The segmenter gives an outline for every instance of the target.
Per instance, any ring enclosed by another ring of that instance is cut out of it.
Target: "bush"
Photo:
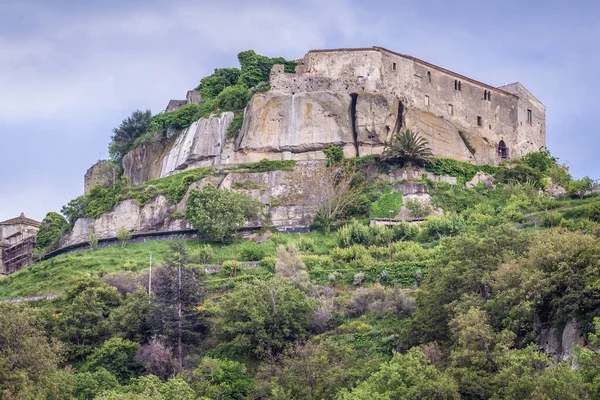
[[[53,250],[58,246],[58,243],[64,231],[68,229],[69,225],[63,216],[55,212],[50,212],[44,218],[37,233],[36,240],[36,250],[45,252]]]
[[[416,309],[415,301],[401,292],[400,288],[387,288],[378,283],[368,287],[360,288],[353,292],[351,300],[348,306],[348,315],[352,317],[358,317],[368,311],[373,311],[381,318],[388,316],[392,316],[399,317],[412,315]]]
[[[134,359],[136,354],[139,349],[140,345],[134,342],[115,337],[108,340],[100,347],[95,349],[87,359],[87,368],[92,372],[97,370],[103,368],[113,374],[121,383],[125,383],[131,378],[139,374],[142,366]]]
[[[227,260],[222,262],[222,271],[223,271],[229,275],[233,275],[235,271],[236,273],[241,267],[241,263],[237,261],[231,260]]]
[[[308,271],[314,271],[329,270],[333,269],[334,265],[333,259],[329,256],[309,255],[305,255],[301,257]]]
[[[341,228],[338,232],[337,236],[337,240],[338,246],[343,247],[348,247],[356,244],[369,245],[371,241],[371,234],[369,230],[369,227],[363,224],[356,220],[352,220],[349,224],[347,224]]]
[[[241,110],[245,107],[248,102],[249,98],[249,92],[248,87],[238,84],[237,85],[228,87],[223,90],[217,97],[217,103],[218,107],[224,110],[231,111],[237,110]]]
[[[424,237],[433,238],[440,238],[443,236],[453,236],[463,231],[466,226],[464,219],[461,216],[454,214],[449,215],[435,216],[429,216],[421,226],[422,230],[421,233]]]
[[[267,269],[272,272],[275,271],[275,267],[277,260],[278,259],[274,256],[267,256],[260,260],[260,266]]]
[[[409,212],[410,217],[415,218],[423,218],[430,214],[431,210],[430,205],[427,203],[420,201],[416,199],[407,200],[405,205]]]
[[[136,140],[149,130],[151,122],[151,111],[149,110],[144,111],[136,110],[131,115],[131,116],[123,120],[119,126],[113,129],[113,135],[111,138],[111,142],[109,145],[109,152],[111,159],[115,164],[120,165],[122,159],[126,153],[133,149],[134,144]]]
[[[240,251],[240,255],[241,259],[248,261],[258,261],[262,259],[266,256],[266,250],[264,246],[262,246],[255,242],[250,241],[244,243],[241,247]]]
[[[523,184],[528,183],[528,182],[533,185],[538,189],[543,189],[543,174],[538,170],[532,168],[524,164],[517,164],[512,167],[499,167],[495,175],[495,182],[507,184],[505,183],[515,182]]]
[[[358,273],[354,275],[353,280],[353,284],[357,286],[358,286],[362,283],[365,278],[365,274],[363,273]]]
[[[265,172],[281,170],[289,170],[293,169],[296,165],[296,160],[274,160],[262,159],[261,161],[254,163],[243,163],[239,165],[240,169],[248,170],[251,172]]]
[[[369,211],[369,216],[372,218],[385,218],[396,217],[403,202],[402,197],[402,193],[395,191],[391,191],[380,196],[378,200],[371,204]],[[392,210],[392,213],[388,212]]]
[[[328,167],[332,165],[340,163],[344,159],[344,155],[343,148],[339,146],[330,145],[328,148],[322,150],[325,155],[327,161],[327,165]]]
[[[560,225],[564,218],[563,217],[561,213],[557,212],[548,212],[544,214],[543,215],[541,221],[541,225],[545,227],[555,227]]]
[[[201,265],[206,264],[212,261],[215,257],[214,252],[212,246],[208,244],[201,246],[195,250],[191,253],[191,259],[195,261]]]
[[[297,248],[302,252],[306,253],[313,252],[315,248],[315,243],[313,239],[312,238],[301,236],[296,243]]]
[[[392,233],[394,241],[405,240],[412,240],[416,238],[419,232],[419,228],[418,225],[407,223],[409,222],[402,221],[392,227]]]
[[[470,163],[448,158],[438,158],[433,161],[427,161],[425,164],[426,169],[437,175],[447,175],[457,177],[458,183],[463,184],[473,179],[477,172],[481,171],[493,175],[498,168],[490,165],[475,165]]]

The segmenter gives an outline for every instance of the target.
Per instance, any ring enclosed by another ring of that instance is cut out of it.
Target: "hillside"
[[[32,265],[0,281],[0,298],[60,293],[59,298],[22,305],[0,304],[3,340],[13,341],[15,333],[9,326],[28,331],[37,344],[18,347],[23,354],[45,361],[43,378],[27,371],[28,381],[15,380],[12,373],[0,366],[0,379],[11,390],[50,393],[52,398],[105,399],[145,398],[158,399],[275,399],[460,398],[483,399],[508,398],[596,398],[599,359],[595,350],[599,321],[600,198],[588,190],[591,183],[572,179],[546,151],[500,166],[476,166],[442,158],[425,164],[431,174],[395,185],[383,178],[381,160],[356,169],[356,160],[340,160],[324,169],[340,171],[351,170],[353,184],[360,189],[346,209],[324,225],[318,210],[314,233],[283,234],[264,226],[247,239],[160,241],[127,244],[60,255]],[[252,200],[240,189],[229,192],[225,189],[201,189],[191,196],[239,193],[219,201]],[[393,227],[368,225],[366,219],[386,222],[389,209],[415,222],[394,220]],[[149,253],[153,256],[152,295],[148,296]],[[202,210],[192,198],[188,217],[194,220]],[[375,180],[356,180],[375,165]],[[160,183],[152,186],[166,193],[178,185]],[[187,185],[197,178],[185,181],[186,172],[169,180]],[[439,181],[443,174],[455,176],[457,185]],[[559,182],[572,193],[555,197]],[[117,189],[132,194],[147,192],[131,187]],[[33,372],[26,362],[15,367]],[[205,224],[198,230],[213,235]],[[243,261],[259,261],[243,268]],[[47,335],[63,343],[47,342]],[[221,270],[206,270],[221,264]]]

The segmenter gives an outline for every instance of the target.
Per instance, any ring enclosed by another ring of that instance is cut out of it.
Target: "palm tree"
[[[417,165],[433,157],[432,151],[427,140],[419,135],[419,133],[407,129],[398,133],[397,133],[387,145],[383,152],[383,160],[396,161],[402,164]]]

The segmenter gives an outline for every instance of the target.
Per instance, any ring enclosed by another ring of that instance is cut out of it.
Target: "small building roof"
[[[0,221],[0,225],[28,225],[36,227],[39,227],[41,223],[25,216],[23,212],[19,217],[14,218],[1,222]]]

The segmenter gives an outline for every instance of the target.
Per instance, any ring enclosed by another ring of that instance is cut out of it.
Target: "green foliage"
[[[344,155],[343,148],[339,146],[330,145],[328,148],[322,150],[325,155],[327,161],[327,165],[328,167],[339,163],[343,161],[344,159]]]
[[[372,218],[394,218],[398,213],[402,204],[402,193],[396,191],[392,191],[383,194],[372,204],[369,210],[369,216]]]
[[[245,398],[253,388],[254,382],[247,374],[245,366],[241,363],[235,361],[224,359],[217,359],[206,357],[201,360],[197,368],[192,372],[190,377],[187,379],[188,383],[198,396],[203,396],[210,399],[215,399],[232,400]]]
[[[227,139],[237,138],[242,127],[243,123],[244,116],[243,112],[238,111],[234,113],[234,117],[232,121],[227,130]]]
[[[113,129],[113,134],[109,148],[109,152],[111,159],[115,164],[120,165],[122,159],[126,153],[133,149],[135,140],[147,132],[150,126],[152,114],[150,110],[143,111],[137,110],[131,114],[131,116],[123,120],[119,126]]]
[[[267,172],[281,170],[289,170],[293,169],[296,165],[296,160],[274,160],[262,159],[261,161],[254,163],[243,163],[238,166],[241,170],[246,170],[243,172]]]
[[[128,230],[124,229],[120,229],[117,234],[117,238],[121,243],[122,247],[125,247],[126,243],[130,240],[132,236],[130,232]]]
[[[306,237],[301,237],[296,241],[296,245],[299,251],[306,253],[309,253],[314,251],[315,247],[315,242],[312,238]]]
[[[198,264],[202,265],[207,264],[213,260],[214,260],[215,256],[213,249],[210,245],[202,245],[196,249],[192,252],[190,257],[192,261],[196,261]]]
[[[463,184],[473,179],[477,173],[477,172],[482,171],[488,174],[495,174],[497,167],[489,165],[477,165],[466,162],[448,158],[437,158],[435,159],[426,161],[425,168],[436,175],[447,175],[457,177],[458,182]]]
[[[398,162],[403,165],[406,164],[413,164],[417,165],[422,164],[434,156],[429,146],[429,142],[417,132],[413,132],[408,129],[396,134],[383,152],[383,159],[394,162]]]
[[[99,347],[94,350],[87,359],[86,366],[89,371],[96,372],[104,369],[113,375],[122,383],[126,383],[133,377],[137,376],[141,370],[141,364],[137,363],[134,358],[139,348],[139,344],[131,341],[118,338],[111,338],[105,342]]]
[[[45,398],[51,395],[60,393],[60,388],[55,388],[52,379],[57,372],[62,359],[63,349],[60,343],[54,340],[49,340],[41,323],[37,320],[35,311],[26,306],[7,303],[0,303],[0,391],[4,398],[27,399]]]
[[[203,187],[202,190],[194,189],[190,192],[186,214],[186,217],[192,225],[201,235],[205,235],[212,240],[217,241],[222,241],[231,238],[234,233],[243,226],[246,221],[250,219],[257,218],[262,207],[261,203],[246,194],[225,189],[217,189],[213,186],[209,184]]]
[[[91,189],[89,193],[86,196],[84,212],[85,217],[98,218],[104,214],[111,211],[117,203],[117,197],[118,189],[110,189],[97,185]],[[73,216],[69,215],[70,219]]]
[[[133,379],[129,385],[111,391],[105,392],[94,400],[197,400],[198,398],[193,389],[180,377],[176,377],[164,382],[154,375],[148,375]],[[200,400],[205,400],[205,398],[200,398]]]
[[[226,88],[236,85],[238,81],[241,71],[237,68],[219,68],[215,69],[214,73],[208,77],[202,78],[200,83],[196,89],[200,92],[203,100],[214,99]]]
[[[543,188],[543,174],[538,170],[532,168],[524,164],[517,164],[511,167],[504,166],[498,167],[497,171],[495,175],[495,180],[500,183],[515,183],[513,182],[524,184],[529,183],[539,189]]]
[[[68,224],[64,217],[55,212],[50,212],[44,218],[37,233],[36,240],[36,250],[50,251],[55,249],[64,231],[68,229]]]
[[[265,247],[260,245],[257,243],[252,241],[248,241],[243,244],[240,249],[240,253],[241,259],[248,261],[259,261],[266,256],[266,251]]]
[[[238,54],[238,59],[241,66],[241,74],[238,81],[238,84],[243,84],[247,87],[253,87],[262,82],[269,81],[270,73],[271,69],[274,64],[283,64],[285,72],[294,72],[296,64],[294,61],[288,61],[282,58],[270,58],[256,54],[253,50],[247,50]]]
[[[351,391],[343,391],[338,398],[344,400],[362,399],[367,400],[381,400],[394,398],[411,399],[460,399],[457,383],[448,374],[439,372],[422,351],[417,348],[413,348],[403,355],[395,353],[391,361],[382,364],[381,369]]]
[[[526,164],[530,167],[542,173],[547,173],[553,166],[557,165],[557,159],[551,155],[548,150],[543,150],[545,151],[532,152],[525,155],[520,161]]]
[[[247,283],[241,285],[232,292],[223,297],[219,304],[219,308],[222,319],[220,326],[221,334],[229,346],[241,352],[247,352],[259,358],[265,357],[271,353],[278,353],[296,340],[306,338],[308,331],[310,314],[312,307],[304,293],[288,284],[284,279],[272,279],[267,281],[257,281],[251,284]]]
[[[99,239],[94,233],[94,232],[90,230],[88,233],[88,242],[91,250],[97,249],[98,245]]]
[[[117,388],[120,386],[116,377],[104,368],[99,368],[93,372],[81,372],[75,374],[76,381],[75,386],[75,395],[77,399],[86,400],[93,400],[103,392],[112,390]]]
[[[246,105],[249,99],[249,91],[247,87],[243,85],[238,84],[238,85],[225,88],[217,97],[217,105],[220,109],[230,111],[239,110],[243,109]]]
[[[430,205],[429,204],[416,199],[407,200],[405,205],[409,212],[409,216],[413,218],[423,218],[429,215],[431,211]]]
[[[422,225],[421,230],[422,235],[427,238],[440,238],[443,236],[453,236],[465,230],[466,226],[464,219],[461,216],[454,214],[449,215],[433,216],[428,217]]]
[[[587,192],[593,188],[594,184],[593,180],[587,176],[579,180],[571,180],[568,185],[567,189],[569,194],[573,196],[578,196],[579,198],[583,198]]]
[[[332,270],[334,267],[334,263],[333,259],[329,256],[309,255],[302,256],[302,260],[306,266],[309,271],[315,271]]]

